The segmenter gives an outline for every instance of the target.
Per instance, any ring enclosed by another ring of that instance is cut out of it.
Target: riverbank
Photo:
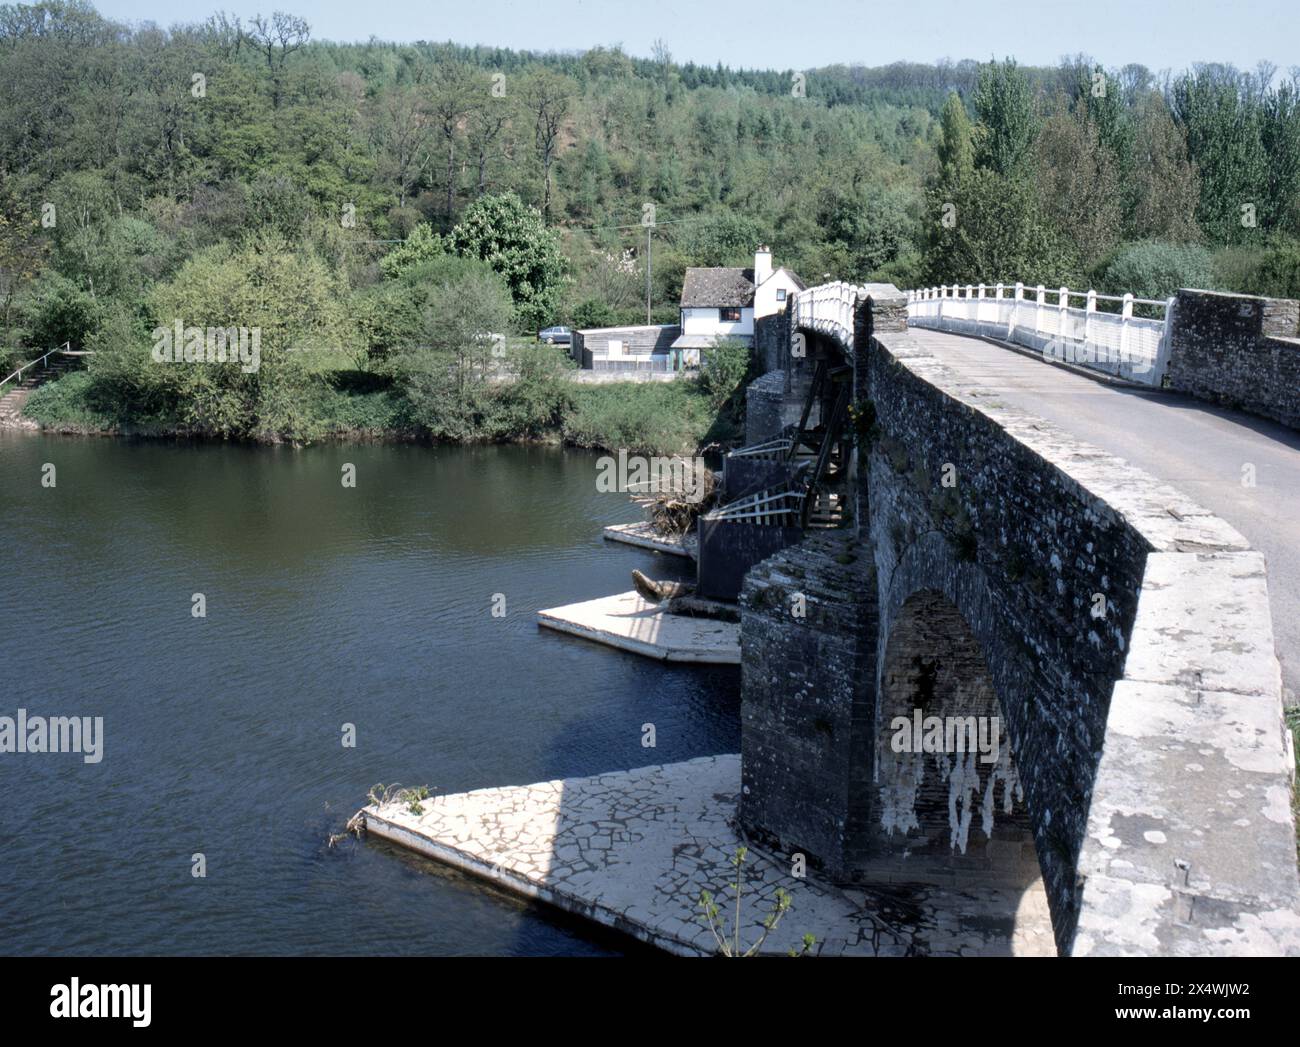
[[[504,391],[448,403],[431,417],[428,405],[415,403],[400,386],[373,375],[354,373],[319,376],[301,388],[291,428],[266,430],[254,426],[236,435],[184,420],[179,405],[159,407],[122,402],[89,371],[71,373],[34,391],[12,426],[62,434],[199,439],[302,446],[332,440],[396,443],[431,442],[447,444],[548,443],[598,450],[624,449],[643,454],[687,454],[734,443],[742,432],[732,410],[716,407],[716,399],[699,381],[551,382],[536,387],[520,381]]]

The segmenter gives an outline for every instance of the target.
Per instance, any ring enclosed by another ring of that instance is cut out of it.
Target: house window
[[[776,292],[776,298],[777,302],[784,302],[786,299],[787,290],[783,288],[779,288]]]
[[[741,309],[738,307],[723,307],[719,309],[721,322],[739,322],[741,317]]]

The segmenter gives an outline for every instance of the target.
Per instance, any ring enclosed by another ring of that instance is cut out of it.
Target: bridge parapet
[[[1065,288],[1026,287],[1023,283],[980,285],[934,287],[907,292],[909,321],[911,325],[1003,340],[1041,353],[1045,359],[1066,363],[1138,383],[1160,387],[1168,365],[1174,299],[1161,300],[1075,291]]]
[[[1192,290],[1180,290],[1177,296],[1177,318],[1172,339],[1168,382],[1173,389],[1210,401],[1246,410],[1300,430],[1300,311],[1300,301]]]
[[[855,320],[858,301],[863,288],[847,282],[834,282],[809,288],[795,295],[792,316],[792,328],[823,334],[833,339],[846,355],[851,357],[855,343]]]

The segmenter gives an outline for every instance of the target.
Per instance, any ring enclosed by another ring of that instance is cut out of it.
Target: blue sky
[[[898,60],[925,61],[1012,55],[1026,64],[1054,64],[1061,56],[1082,51],[1110,66],[1139,61],[1154,70],[1183,68],[1197,61],[1228,61],[1247,68],[1264,58],[1285,69],[1300,62],[1300,0],[1075,0],[1069,3],[1041,0],[1023,5],[951,0],[885,3],[860,0],[585,0],[375,0],[363,4],[353,0],[214,0],[180,9],[174,0],[98,0],[96,6],[104,15],[123,21],[154,21],[165,26],[179,20],[201,20],[219,7],[244,17],[279,7],[307,18],[317,39],[448,40],[534,50],[577,50],[619,43],[631,54],[648,56],[653,40],[663,38],[676,60],[765,68],[807,68],[836,63],[886,64]],[[1008,14],[1015,11],[1017,24],[1010,29]]]

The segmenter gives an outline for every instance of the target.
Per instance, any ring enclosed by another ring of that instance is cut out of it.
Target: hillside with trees
[[[901,287],[1001,280],[1163,296],[1182,284],[1300,297],[1300,117],[1295,74],[1212,65],[1159,74],[1136,65],[1108,71],[1079,56],[1047,69],[1002,62],[759,71],[676,63],[660,43],[643,59],[612,46],[571,54],[538,54],[445,44],[339,44],[314,40],[306,20],[283,12],[245,22],[223,14],[173,28],[117,25],[80,0],[0,6],[0,346],[8,362],[65,342],[96,350],[75,405],[90,425],[128,420],[217,435],[312,438],[364,402],[353,429],[405,427],[457,440],[556,430],[576,410],[547,363],[515,353],[512,366],[536,380],[515,402],[493,385],[473,332],[644,321],[646,205],[652,203],[652,313],[672,320],[687,265],[746,264],[760,241],[805,279],[890,280]],[[150,331],[178,316],[203,327],[260,324],[268,333],[258,374],[164,374],[149,365]]]

